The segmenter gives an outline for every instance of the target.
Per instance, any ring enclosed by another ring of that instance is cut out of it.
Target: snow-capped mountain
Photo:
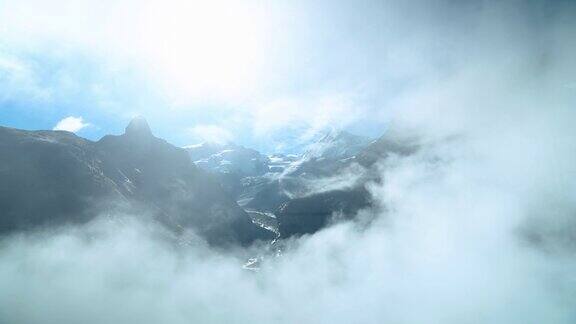
[[[224,144],[212,143],[200,143],[202,144],[192,145],[184,147],[192,160],[197,166],[208,171],[212,171],[222,173],[234,173],[243,176],[254,176],[261,175],[269,171],[270,160],[265,156],[255,150],[231,143]]]
[[[418,149],[417,142],[399,137],[390,132],[378,139],[374,140],[339,130],[332,129],[309,137],[309,143],[303,143],[299,154],[273,154],[266,156],[254,150],[234,144],[222,144],[206,143],[185,147],[196,165],[218,175],[222,186],[227,189],[236,199],[240,206],[246,209],[255,223],[265,223],[273,227],[275,232],[282,237],[312,233],[324,227],[336,212],[350,218],[359,210],[370,205],[370,194],[364,185],[371,181],[379,181],[378,172],[374,172],[376,162],[386,158],[390,155],[410,155]]]
[[[240,206],[244,207],[251,216],[274,215],[278,213],[282,218],[282,222],[272,221],[285,236],[312,232],[320,228],[332,213],[340,210],[349,211],[365,206],[368,195],[363,189],[352,184],[341,184],[341,179],[334,179],[338,172],[351,165],[356,155],[371,144],[371,139],[332,129],[324,132],[318,132],[307,137],[309,142],[299,141],[301,147],[297,154],[287,154],[277,153],[266,156],[254,150],[234,144],[226,144],[204,143],[185,147],[194,163],[198,166],[215,174],[219,177],[221,185],[236,198]],[[315,215],[308,215],[305,210],[309,210]]]
[[[306,159],[318,158],[335,159],[340,159],[354,156],[368,145],[372,140],[366,137],[355,135],[341,130],[331,129],[317,140],[307,145],[302,156]]]
[[[269,172],[274,173],[280,173],[296,169],[301,164],[305,161],[323,159],[335,160],[349,158],[354,156],[372,142],[369,138],[352,134],[345,131],[332,129],[324,132],[319,132],[309,138],[307,143],[300,142],[300,149],[295,153],[274,153],[267,156],[253,149],[232,143],[219,144],[207,142],[184,147],[195,164],[205,170],[223,174],[232,173],[242,177],[251,176],[260,176]]]
[[[302,154],[272,154],[267,156],[257,151],[235,144],[206,143],[178,148],[154,136],[145,120],[138,117],[130,123],[123,135],[107,135],[95,143],[65,131],[27,131],[0,127],[0,175],[0,206],[3,216],[0,222],[0,231],[8,232],[53,223],[82,222],[112,211],[120,205],[124,208],[144,210],[160,222],[177,231],[191,229],[214,244],[249,243],[255,240],[311,233],[323,227],[335,213],[350,215],[371,203],[365,184],[376,179],[369,172],[375,164],[390,155],[408,155],[418,150],[417,142],[389,135],[372,142],[368,139],[341,131],[329,131],[308,144]]]

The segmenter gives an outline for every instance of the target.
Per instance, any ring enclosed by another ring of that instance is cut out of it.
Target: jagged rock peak
[[[141,116],[136,116],[138,117],[133,118],[128,125],[125,130],[125,134],[131,136],[152,136],[152,133],[150,128],[145,118]]]

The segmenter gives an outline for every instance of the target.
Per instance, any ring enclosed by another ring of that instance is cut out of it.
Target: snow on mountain
[[[355,155],[371,143],[371,139],[365,137],[352,134],[345,131],[332,129],[324,134],[322,137],[306,146],[303,156],[304,159],[320,158],[335,159],[340,159],[352,157]]]
[[[200,168],[210,171],[222,173],[236,173],[242,176],[254,176],[263,174],[269,171],[269,167],[270,160],[264,155],[255,150],[231,143],[224,144],[212,143],[201,143],[184,147],[189,154],[193,162]]]

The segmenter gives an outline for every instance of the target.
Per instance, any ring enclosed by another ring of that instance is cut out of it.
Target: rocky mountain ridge
[[[254,225],[247,214],[221,187],[216,179],[193,164],[186,152],[153,135],[146,121],[141,117],[131,121],[123,135],[107,135],[95,143],[64,131],[27,131],[0,127],[0,183],[0,208],[3,212],[0,224],[0,232],[11,232],[55,224],[86,222],[100,215],[121,212],[149,215],[175,232],[193,231],[214,245],[249,244],[255,240],[271,238],[271,234]]]

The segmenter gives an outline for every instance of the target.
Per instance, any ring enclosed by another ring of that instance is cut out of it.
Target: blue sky
[[[278,139],[308,135],[328,127],[341,128],[375,138],[383,133],[385,121],[380,114],[382,104],[388,93],[397,91],[404,78],[392,75],[383,77],[380,73],[389,63],[376,56],[384,40],[379,30],[383,22],[380,12],[370,13],[380,5],[370,1],[354,6],[355,13],[347,3],[319,2],[313,5],[302,1],[281,1],[271,4],[248,0],[241,2],[221,0],[215,1],[74,1],[7,0],[0,2],[0,80],[3,93],[0,97],[0,121],[2,125],[30,129],[52,129],[60,120],[69,117],[81,118],[87,125],[76,133],[93,140],[109,133],[119,133],[131,117],[141,114],[147,118],[157,134],[178,145],[195,143],[215,136],[267,151],[277,149]],[[369,15],[372,21],[365,25],[364,15]]]
[[[530,50],[541,41],[537,32],[540,24],[545,24],[563,8],[544,1],[518,2],[510,5],[493,2],[454,1],[277,1],[273,2],[218,0],[212,1],[158,0],[128,1],[0,0],[0,125],[28,129],[51,129],[67,117],[81,118],[84,125],[76,134],[95,140],[106,134],[119,134],[132,116],[141,115],[147,118],[156,135],[180,146],[207,140],[230,140],[268,152],[281,149],[283,138],[303,139],[322,129],[333,127],[372,137],[379,137],[395,114],[425,90],[437,86],[479,57],[506,54],[507,46]],[[488,38],[492,47],[496,53],[485,53]]]

